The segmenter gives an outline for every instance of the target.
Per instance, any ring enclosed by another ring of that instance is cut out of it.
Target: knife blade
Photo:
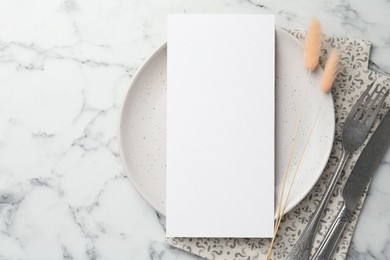
[[[318,259],[323,260],[331,257],[339,239],[346,225],[353,215],[354,210],[358,204],[366,187],[368,189],[370,181],[387,150],[390,144],[390,112],[387,112],[380,124],[372,135],[357,161],[344,187],[342,194],[344,203],[338,215],[326,235],[312,259]]]

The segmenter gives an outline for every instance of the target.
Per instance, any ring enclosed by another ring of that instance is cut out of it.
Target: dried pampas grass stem
[[[274,232],[267,255],[267,260],[269,260],[271,256],[278,229],[280,225],[282,217],[283,217],[287,201],[283,201],[286,184],[291,164],[292,157],[294,153],[297,139],[299,133],[302,116],[304,109],[308,93],[309,82],[310,80],[311,72],[309,69],[307,76],[307,80],[305,86],[304,93],[302,99],[300,103],[299,112],[296,119],[294,135],[289,153],[289,157],[284,171],[283,178],[283,182],[281,190],[280,198],[278,204],[275,224],[274,228]]]
[[[267,255],[267,260],[271,258],[273,247],[278,230],[283,216],[285,211],[288,200],[292,187],[294,181],[301,161],[305,152],[308,141],[306,141],[299,161],[298,166],[294,174],[292,182],[290,185],[286,198],[284,202],[283,201],[285,190],[286,183],[289,172],[292,157],[295,149],[296,141],[299,132],[302,115],[308,92],[308,89],[311,73],[318,66],[321,47],[322,34],[319,20],[314,17],[311,21],[305,42],[304,55],[304,67],[308,70],[307,81],[305,87],[304,94],[302,100],[300,104],[299,113],[296,120],[294,137],[293,137],[290,151],[288,160],[284,172],[282,188],[277,210],[276,219],[274,229],[274,234],[272,239],[270,245]],[[309,139],[314,128],[314,123],[309,135]],[[318,117],[319,112],[318,110],[317,116]]]
[[[303,112],[304,105],[307,97],[308,92],[308,88],[311,71],[309,71],[307,77],[306,87],[304,91],[304,95],[300,103],[299,113],[296,119],[294,137],[292,140],[291,146],[287,163],[283,176],[283,181],[281,193],[278,205],[277,213],[276,215],[278,219],[281,213],[281,209],[283,202],[284,192],[284,188],[286,183],[293,154],[295,149],[296,141],[298,134],[299,134],[300,124]],[[275,234],[276,234],[278,226],[278,221],[276,221],[275,224],[274,230]]]
[[[267,256],[267,260],[271,258],[272,249],[276,236],[279,227],[283,216],[285,212],[290,195],[298,172],[307,147],[312,135],[314,129],[318,120],[322,107],[327,95],[324,95],[318,108],[316,116],[311,126],[309,133],[305,141],[303,149],[300,155],[299,160],[290,184],[285,200],[283,201],[286,180],[287,178],[287,173],[290,166],[287,166],[284,178],[281,198],[279,202],[278,208],[278,212],[276,221],[275,226],[274,233],[269,250]],[[339,60],[339,56],[336,52],[332,51],[330,55],[326,64],[321,82],[320,88],[323,92],[328,93],[333,85],[333,83],[337,75],[337,72]],[[291,160],[292,152],[295,146],[295,136],[292,147],[292,150],[287,164],[291,164]],[[301,117],[302,111],[300,111],[299,117],[299,121]],[[297,128],[299,128],[299,122],[297,124]],[[301,110],[303,106],[301,103]],[[305,97],[307,94],[305,92]],[[297,135],[297,130],[295,134]]]
[[[293,176],[287,193],[286,198],[284,203],[283,208],[278,220],[276,221],[278,222],[277,226],[279,227],[282,219],[283,214],[284,215],[291,192],[294,183],[303,158],[306,151],[307,146],[310,140],[317,121],[320,113],[323,102],[326,99],[322,99],[322,101],[317,112],[315,119],[310,129],[309,134],[305,142],[303,149],[299,158],[299,160]]]
[[[320,86],[320,88],[323,92],[327,93],[331,90],[334,81],[337,75],[337,72],[339,60],[339,56],[336,51],[332,51],[329,57],[325,67]],[[319,106],[317,112],[315,119],[312,125],[308,136],[305,142],[303,150],[301,154],[289,188],[287,195],[281,215],[283,217],[285,210],[289,197],[292,188],[299,168],[303,157],[315,126],[322,108],[323,104],[325,100],[326,96],[323,97]],[[280,217],[279,222],[282,221]]]

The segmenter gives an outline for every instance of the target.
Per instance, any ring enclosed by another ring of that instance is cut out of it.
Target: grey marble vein
[[[335,0],[317,2],[306,0],[269,0],[179,1],[175,0],[161,1],[150,0],[140,1],[47,0],[35,1],[22,0],[18,1],[1,1],[0,6],[0,259],[195,259],[199,258],[165,244],[165,218],[153,210],[130,183],[120,163],[117,134],[117,119],[123,97],[137,68],[166,40],[166,14],[171,13],[222,13],[275,14],[278,26],[305,30],[310,19],[314,14],[320,18],[325,33],[369,40],[373,43],[371,67],[385,73],[390,70],[390,0],[367,1]],[[390,199],[388,164],[390,160],[387,155],[373,182],[348,255],[348,259],[390,259],[390,207],[382,203]]]

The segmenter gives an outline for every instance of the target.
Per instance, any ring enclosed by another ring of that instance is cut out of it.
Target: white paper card
[[[274,16],[250,15],[170,15],[168,19],[167,109],[167,154],[166,233],[167,237],[271,237],[273,233],[274,207],[274,95],[275,25]]]

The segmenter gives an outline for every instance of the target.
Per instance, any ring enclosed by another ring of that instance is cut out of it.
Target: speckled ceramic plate
[[[286,213],[300,202],[316,183],[326,165],[332,146],[335,126],[333,101],[331,95],[322,93],[319,88],[319,84],[322,72],[318,70],[310,75],[308,81],[308,73],[303,67],[302,63],[303,51],[301,43],[283,30],[277,30],[276,37],[276,166],[275,174],[276,185],[276,201],[279,201],[281,185],[293,138],[295,131],[298,111],[304,95],[306,85],[308,85],[308,92],[297,138],[287,182],[289,184],[296,169],[298,173],[286,207]],[[119,121],[119,139],[120,153],[124,168],[133,185],[146,200],[160,213],[165,214],[165,195],[166,133],[166,62],[167,56],[166,45],[163,45],[142,65],[134,77],[123,101]],[[318,111],[321,104],[319,116],[299,167],[297,167],[305,142]]]

